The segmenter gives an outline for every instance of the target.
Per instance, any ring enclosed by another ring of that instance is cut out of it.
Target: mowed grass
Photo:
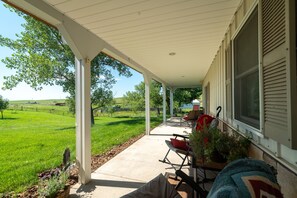
[[[18,111],[5,111],[4,118],[0,120],[0,193],[10,192],[12,191],[19,192],[23,191],[28,187],[38,183],[38,173],[48,169],[56,167],[62,163],[62,155],[65,148],[69,146],[73,160],[75,157],[75,118],[69,116],[65,116],[42,112]],[[144,133],[145,127],[145,121],[144,117],[137,117],[122,116],[120,117],[95,117],[95,125],[91,128],[92,154],[100,154],[109,150],[116,145],[118,145],[139,134]],[[154,117],[151,120],[151,127],[157,126],[161,121],[162,116],[158,118]]]

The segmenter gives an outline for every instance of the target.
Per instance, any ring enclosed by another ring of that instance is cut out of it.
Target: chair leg
[[[163,160],[159,160],[160,162],[167,163],[166,159],[167,161],[168,158],[167,157],[170,151],[170,150],[169,148]]]
[[[182,171],[181,170],[177,170],[175,174],[181,178],[181,180],[175,188],[176,189],[178,189],[182,182],[184,182],[188,184],[191,188],[197,192],[198,197],[205,198],[207,196],[208,192],[200,187],[199,184],[194,181],[193,178],[192,178],[187,175]]]

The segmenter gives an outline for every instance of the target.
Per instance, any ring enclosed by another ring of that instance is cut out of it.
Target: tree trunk
[[[157,110],[157,114],[159,117],[160,113],[160,108],[158,106]]]
[[[91,106],[91,126],[93,126],[95,124],[94,119],[94,113],[92,105]]]

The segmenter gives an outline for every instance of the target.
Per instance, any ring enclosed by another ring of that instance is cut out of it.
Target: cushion
[[[201,116],[200,116],[197,121],[196,127],[196,131],[200,131],[204,129],[204,127],[207,127],[207,129],[214,118],[206,114],[205,114]]]
[[[283,197],[279,189],[276,178],[273,172],[269,166],[263,161],[252,159],[247,158],[236,160],[230,163],[218,174],[208,195],[208,197],[215,198],[225,197],[232,198],[254,198],[252,197],[261,198],[266,198],[270,197],[277,198],[281,198]]]
[[[189,149],[188,145],[186,141],[172,138],[170,139],[171,141],[171,143],[173,147],[183,150],[187,150]]]

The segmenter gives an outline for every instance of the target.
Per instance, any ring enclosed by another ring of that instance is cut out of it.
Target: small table
[[[203,186],[204,191],[205,189],[204,183],[212,181],[214,181],[215,177],[213,178],[207,178],[206,172],[207,170],[211,171],[215,171],[218,172],[222,170],[227,164],[227,162],[223,163],[215,162],[212,161],[206,162],[205,161],[201,159],[197,159],[194,157],[192,157],[192,166],[193,170],[194,180],[197,184],[202,184]],[[197,174],[197,169],[202,169],[204,176],[203,174],[203,179],[200,181],[198,181]],[[194,197],[196,197],[196,192],[194,192]]]

